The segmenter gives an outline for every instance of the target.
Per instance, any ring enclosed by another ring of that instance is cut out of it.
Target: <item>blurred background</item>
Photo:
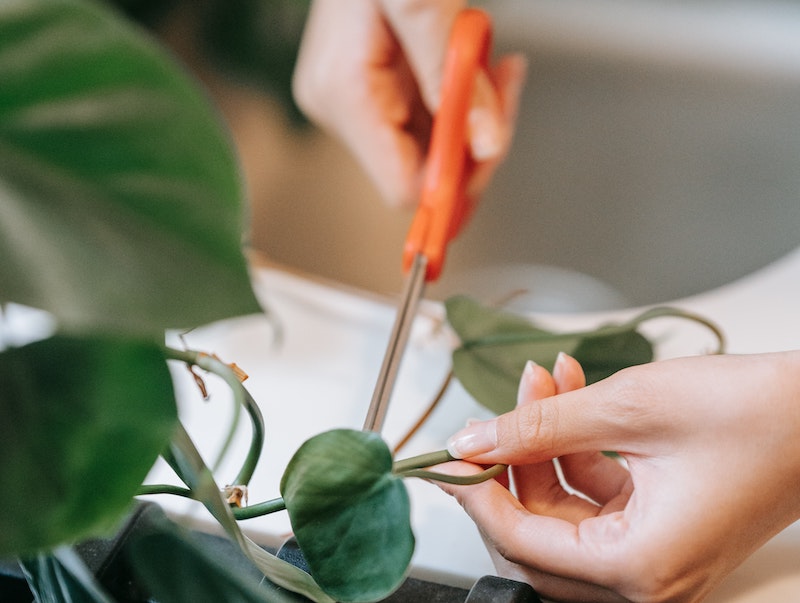
[[[498,0],[477,3],[494,15],[496,51],[523,50],[530,60],[529,75],[513,149],[468,227],[452,247],[442,282],[428,292],[436,298],[463,292],[488,301],[522,288],[526,293],[515,298],[517,309],[563,312],[596,310],[669,301],[715,288],[747,274],[786,254],[800,243],[800,3],[767,0]],[[411,215],[385,206],[343,146],[304,121],[291,101],[289,82],[308,4],[308,0],[114,0],[115,4],[159,35],[205,83],[229,124],[239,151],[252,205],[250,245],[270,260],[295,270],[381,294],[395,294],[401,289],[400,254]]]

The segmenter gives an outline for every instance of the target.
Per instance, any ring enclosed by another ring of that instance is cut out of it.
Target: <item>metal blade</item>
[[[414,319],[419,301],[424,289],[427,264],[427,259],[423,254],[417,253],[409,272],[405,285],[401,301],[376,385],[363,428],[364,431],[381,431],[387,410],[389,401]]]

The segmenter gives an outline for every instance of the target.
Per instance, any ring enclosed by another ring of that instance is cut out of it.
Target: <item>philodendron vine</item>
[[[193,458],[194,466],[178,463],[173,450],[165,458],[185,483],[185,487],[163,484],[148,484],[139,489],[139,495],[170,494],[192,498],[204,503],[217,519],[243,520],[285,510],[289,513],[293,529],[316,583],[275,557],[264,572],[272,581],[317,601],[326,601],[331,597],[339,601],[374,601],[385,597],[398,587],[405,576],[414,548],[414,537],[410,523],[408,494],[401,480],[414,477],[469,485],[494,477],[505,468],[499,465],[472,476],[454,476],[427,469],[454,459],[444,450],[395,462],[384,440],[377,433],[335,428],[305,442],[289,462],[280,485],[281,497],[246,506],[233,505],[223,514],[218,508],[221,491],[216,486],[200,491],[198,474],[211,475],[196,452],[185,453],[190,446],[186,432],[180,434],[185,456]],[[259,408],[231,368],[218,359],[202,353],[169,349],[166,354],[172,359],[188,363],[218,375],[231,387],[235,399],[249,414],[252,426],[251,446],[240,470],[230,483],[246,489],[263,447],[265,425]],[[252,543],[243,546],[244,555],[251,556]],[[255,564],[262,566],[265,552]]]
[[[164,333],[262,310],[253,293],[241,241],[245,226],[243,186],[229,136],[202,90],[152,37],[100,3],[89,0],[3,0],[0,9],[0,381],[0,558],[18,556],[38,600],[104,602],[111,601],[70,545],[114,530],[138,496],[164,492],[201,501],[236,546],[270,581],[261,585],[223,560],[209,558],[188,531],[166,520],[125,544],[131,567],[150,595],[161,603],[210,600],[285,601],[280,585],[319,602],[378,600],[403,580],[414,544],[403,480],[412,477],[467,482],[495,477],[501,465],[469,478],[451,477],[429,468],[450,459],[444,451],[397,461],[377,434],[338,429],[313,438],[296,452],[273,499],[239,507],[218,482],[179,421],[168,363],[183,363],[221,376],[253,425],[251,445],[239,471],[225,485],[246,487],[258,463],[264,440],[264,420],[258,407],[229,365],[209,355],[163,347]],[[491,311],[463,298],[447,303],[448,319],[463,343],[453,354],[454,374],[477,399],[497,413],[507,409],[523,361],[532,358],[548,367],[559,350],[572,352],[594,378],[652,358],[652,346],[637,330],[639,323],[664,311],[653,311],[632,322],[571,335],[545,332],[522,318]],[[270,554],[243,534],[239,523],[253,516],[287,510],[312,575]],[[54,328],[26,344],[13,335],[11,303],[49,312]],[[159,454],[175,471],[184,485],[141,485]],[[333,542],[348,544],[334,552]]]
[[[498,464],[472,476],[453,475],[430,468],[453,460],[445,449],[403,460],[394,460],[391,450],[377,433],[338,428],[318,435],[305,442],[290,460],[280,484],[281,497],[244,507],[234,505],[229,512],[234,519],[242,520],[270,513],[288,510],[293,530],[315,581],[310,584],[306,575],[273,576],[274,566],[265,574],[281,585],[298,591],[315,600],[372,601],[383,599],[403,582],[414,548],[414,537],[410,523],[408,494],[401,480],[408,477],[468,485],[494,478],[506,469]],[[525,362],[530,358],[551,368],[559,351],[567,351],[583,363],[590,383],[628,366],[649,362],[654,357],[653,343],[637,329],[646,322],[667,318],[687,320],[705,326],[717,340],[716,354],[723,352],[724,340],[718,328],[704,317],[675,308],[652,308],[626,321],[579,332],[555,332],[542,329],[525,317],[486,307],[466,297],[454,297],[446,302],[448,322],[461,339],[453,354],[454,373],[479,402],[497,413],[511,409],[505,398],[516,385]],[[169,356],[212,372],[223,378],[234,391],[234,398],[247,410],[254,428],[250,450],[233,483],[245,487],[253,473],[263,444],[264,424],[258,406],[240,382],[235,372],[220,360],[201,353],[169,350]],[[141,494],[169,493],[198,499],[214,510],[194,487],[180,488],[167,485],[143,486]],[[185,470],[169,456],[168,460],[179,475]],[[207,494],[219,499],[219,491],[212,487]]]

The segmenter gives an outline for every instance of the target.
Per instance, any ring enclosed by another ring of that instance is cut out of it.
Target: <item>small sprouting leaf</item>
[[[414,538],[410,524],[408,495],[401,478],[393,475],[391,451],[376,433],[340,429],[323,433],[305,442],[291,460],[281,481],[281,490],[297,540],[315,579],[328,594],[340,601],[372,601],[384,598],[403,582],[414,548]]]
[[[30,554],[111,529],[131,505],[132,497],[173,432],[177,415],[172,380],[159,345],[114,338],[78,339],[59,336],[0,353],[0,440],[0,556]]]
[[[540,328],[521,316],[485,307],[468,297],[458,296],[446,300],[447,319],[461,340],[461,344],[453,353],[453,371],[463,386],[481,405],[498,414],[512,410],[515,405],[519,380],[527,361],[531,360],[551,371],[558,354],[562,351],[576,358],[584,368],[588,384],[602,379],[627,366],[649,362],[654,357],[651,343],[636,330],[637,322],[633,321],[621,326],[601,327],[595,331],[572,333],[555,333]]]

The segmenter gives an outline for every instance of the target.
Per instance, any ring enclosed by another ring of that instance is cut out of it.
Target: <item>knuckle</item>
[[[519,408],[505,416],[505,420],[498,423],[498,441],[531,460],[537,460],[530,455],[546,457],[548,452],[553,448],[555,437],[558,432],[559,418],[557,407],[552,404],[536,402]]]
[[[604,399],[606,416],[620,428],[640,433],[644,430],[649,430],[661,423],[662,391],[652,373],[647,367],[640,366],[623,369],[609,378],[605,383],[609,389]]]

